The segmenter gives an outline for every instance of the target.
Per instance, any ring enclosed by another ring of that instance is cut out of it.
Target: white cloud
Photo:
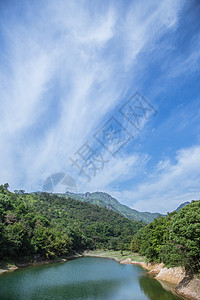
[[[200,199],[199,179],[200,177],[200,146],[183,149],[177,152],[176,163],[169,162],[169,160],[159,162],[155,171],[143,184],[139,184],[135,189],[126,190],[121,193],[121,198],[126,203],[133,208],[145,211],[156,211],[165,213],[174,209],[183,202],[189,200]]]
[[[28,6],[29,10],[24,12],[27,18],[24,24],[22,18],[18,19],[12,18],[4,20],[3,29],[4,38],[6,42],[4,46],[5,66],[0,69],[0,96],[1,100],[0,119],[0,137],[1,141],[0,150],[0,182],[9,182],[12,188],[24,188],[28,190],[41,183],[46,177],[55,172],[72,172],[73,177],[78,175],[70,166],[69,156],[73,155],[87,140],[91,141],[93,135],[98,126],[105,122],[108,113],[114,109],[129,86],[133,86],[133,80],[138,74],[139,68],[137,58],[142,51],[148,52],[157,40],[167,30],[172,30],[177,24],[182,2],[169,0],[159,2],[155,1],[148,3],[143,1],[131,3],[128,8],[112,4],[96,5],[92,3],[90,9],[87,2],[58,0],[45,2],[35,7],[33,3]],[[118,195],[124,202],[138,199],[137,207],[145,208],[145,200],[149,195],[163,193],[170,184],[179,179],[186,180],[188,189],[193,186],[196,179],[190,182],[187,176],[183,177],[183,171],[187,170],[188,177],[195,166],[194,161],[189,161],[187,166],[183,151],[178,154],[177,165],[173,166],[170,162],[162,162],[158,165],[157,172],[162,171],[161,175],[154,174],[155,182],[149,182],[145,185],[140,185],[137,191],[125,191]],[[109,163],[86,187],[93,190],[110,190],[110,185],[115,182],[129,179],[137,174],[136,169],[141,173],[146,162],[147,156],[132,153],[128,155],[122,152],[122,157],[112,158]],[[171,185],[175,194],[173,200],[177,196],[175,186]]]
[[[196,42],[195,41],[195,46],[193,43],[192,47],[195,48],[192,53],[185,57],[177,58],[176,62],[174,63],[173,67],[170,68],[169,72],[169,76],[171,76],[173,78],[178,77],[176,76],[190,75],[197,71],[199,71],[199,68],[198,68],[200,60],[200,52],[199,48],[200,44],[200,41]]]
[[[122,28],[124,32],[124,48],[126,53],[124,57],[126,67],[129,68],[135,62],[135,58],[143,49],[143,51],[147,49],[147,47],[150,52],[156,40],[158,40],[166,30],[169,30],[176,26],[178,20],[178,16],[180,9],[184,2],[179,0],[175,1],[171,0],[167,0],[159,3],[156,1],[152,1],[148,3],[144,3],[143,1],[135,2],[129,10]]]
[[[104,151],[103,155],[102,155],[105,161],[109,161],[103,166],[103,169],[98,171],[96,175],[91,177],[91,181],[88,182],[80,178],[78,184],[80,191],[96,191],[96,190],[100,191],[104,191],[111,192],[111,188],[110,186],[117,183],[118,184],[131,178],[138,176],[140,172],[144,169],[148,159],[147,155],[140,156],[136,154],[127,155],[123,154],[115,156],[107,155]]]

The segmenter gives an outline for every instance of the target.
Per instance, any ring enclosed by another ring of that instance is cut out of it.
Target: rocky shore
[[[135,253],[135,258],[133,255],[129,255],[133,257],[127,257],[127,255],[123,256],[116,252],[110,251],[91,251],[87,252],[84,252],[84,256],[102,257],[115,259],[117,261],[122,264],[134,264],[139,265],[145,269],[149,271],[148,273],[154,276],[158,280],[160,281],[172,283],[176,285],[173,289],[174,292],[180,296],[190,300],[200,300],[200,280],[195,276],[187,276],[184,268],[180,267],[169,268],[165,267],[163,263],[155,264],[149,263],[145,263],[143,258],[136,254]],[[136,260],[133,259],[136,258]]]
[[[169,268],[165,267],[163,263],[156,264],[150,263],[145,263],[145,258],[138,255],[137,253],[133,254],[129,252],[123,254],[119,251],[110,251],[98,250],[96,251],[86,251],[82,254],[79,254],[53,260],[47,260],[45,261],[20,264],[16,264],[11,266],[6,266],[0,269],[0,274],[2,274],[9,271],[13,271],[17,269],[29,266],[33,266],[52,263],[65,262],[68,260],[84,256],[106,258],[113,259],[122,264],[134,264],[139,265],[143,268],[147,270],[150,275],[154,276],[154,278],[160,281],[163,286],[165,281],[176,285],[173,289],[175,293],[186,299],[193,300],[200,300],[200,279],[195,276],[188,276],[185,271],[184,268],[180,267]]]

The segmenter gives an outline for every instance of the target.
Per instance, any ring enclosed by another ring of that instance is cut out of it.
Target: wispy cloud
[[[115,109],[129,92],[138,90],[143,83],[139,84],[138,78],[142,76],[140,72],[145,69],[148,55],[157,49],[159,54],[158,42],[167,33],[173,33],[177,27],[184,2],[168,0],[160,2],[152,1],[148,3],[144,1],[127,3],[110,1],[106,2],[68,1],[59,0],[29,3],[20,3],[21,18],[17,16],[18,5],[9,6],[1,3],[1,13],[2,53],[0,61],[1,66],[0,73],[0,141],[0,182],[9,182],[12,189],[21,188],[28,190],[36,189],[51,174],[55,172],[64,172],[69,173],[78,181],[80,189],[112,191],[112,184],[136,178],[135,174],[144,172],[145,167],[149,158],[148,149],[143,153],[137,152],[131,148],[131,144],[123,149],[117,157],[109,157],[109,164],[103,169],[87,184],[82,182],[75,169],[71,168],[69,159],[87,140],[93,143],[93,135],[109,116],[115,113]],[[137,193],[131,190],[127,192],[125,187],[118,195],[120,200],[132,199],[139,200],[137,206],[144,207],[142,196],[146,188],[140,185]],[[181,58],[177,60],[178,66],[176,73],[179,75],[182,62],[187,70],[194,65],[199,58],[198,52],[193,52],[186,60]],[[159,163],[157,171],[169,169],[172,175],[172,163],[164,161]],[[154,186],[150,183],[147,189],[151,195]],[[158,88],[152,87],[150,94],[155,95]],[[176,160],[181,160],[181,153]]]
[[[157,211],[165,213],[169,211],[169,207],[174,210],[181,203],[187,200],[195,200],[200,199],[199,183],[200,171],[200,145],[186,149],[182,149],[177,152],[175,163],[168,161],[170,160],[163,161],[159,161],[155,170],[150,176],[146,178],[145,182],[132,189],[122,192],[121,196],[126,203],[136,209],[147,211]]]
[[[114,157],[110,157],[109,155],[104,155],[104,159],[108,161],[103,170],[103,172],[99,172],[88,182],[80,178],[79,185],[80,183],[80,189],[84,191],[97,191],[95,190],[111,192],[113,185],[117,185],[127,180],[138,176],[142,172],[144,171],[146,164],[148,160],[148,156],[146,155],[131,154],[131,155],[122,154],[122,155]]]

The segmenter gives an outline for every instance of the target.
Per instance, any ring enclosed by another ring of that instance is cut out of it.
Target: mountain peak
[[[133,220],[140,221],[140,220],[147,223],[151,222],[161,214],[157,213],[145,212],[140,212],[127,206],[122,204],[116,199],[107,193],[103,192],[96,191],[96,192],[89,193],[91,192],[87,192],[84,194],[72,194],[67,193],[68,196],[73,199],[79,200],[84,202],[88,202],[94,205],[98,205],[102,207],[106,207],[106,208],[114,211],[117,212],[126,217]]]
[[[191,203],[188,201],[186,202],[185,202],[178,206],[178,207],[175,211],[179,212],[179,210],[189,204]]]

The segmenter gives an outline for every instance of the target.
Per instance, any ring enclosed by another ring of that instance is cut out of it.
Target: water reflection
[[[171,292],[169,288],[166,288],[169,290],[163,289],[163,288],[160,282],[146,275],[147,276],[141,276],[139,279],[139,284],[141,289],[148,298],[148,299],[153,300],[180,300],[180,297],[177,296]],[[165,287],[167,286],[165,283]]]
[[[114,281],[105,281],[100,281],[84,282],[77,284],[63,285],[63,286],[48,288],[50,289],[45,289],[41,291],[36,291],[33,296],[32,300],[45,299],[66,299],[75,300],[80,299],[85,300],[92,299],[96,300],[109,299],[110,296],[118,289],[120,289],[120,282]]]
[[[0,278],[0,300],[149,300],[176,300],[180,298],[165,290],[159,282],[154,279],[147,276],[145,271],[140,267],[133,265],[122,265],[113,260],[88,257],[70,261],[66,263],[60,264],[46,265],[18,270],[12,273],[3,274]]]

